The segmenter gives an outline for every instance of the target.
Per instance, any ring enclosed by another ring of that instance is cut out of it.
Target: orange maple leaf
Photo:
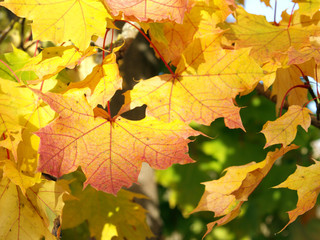
[[[320,191],[319,182],[320,176],[319,171],[320,173],[320,166],[319,161],[315,161],[315,164],[307,167],[298,166],[295,172],[288,177],[285,181],[278,185],[273,188],[286,188],[294,190],[297,190],[298,198],[296,209],[292,210],[288,212],[289,216],[289,221],[281,231],[282,231],[291,223],[295,221],[297,217],[303,214],[313,208],[316,202],[318,195]]]
[[[190,9],[191,6],[188,6],[188,0],[181,0],[173,1],[167,0],[163,1],[145,0],[104,0],[104,2],[112,14],[116,16],[121,13],[125,16],[126,19],[134,21],[136,20],[144,22],[147,21],[174,21],[178,23],[182,23],[185,12]]]
[[[150,23],[149,33],[152,41],[155,45],[165,60],[175,66],[178,64],[182,53],[187,46],[191,43],[194,37],[202,37],[207,34],[211,34],[220,30],[216,28],[216,24],[225,20],[232,11],[230,9],[228,4],[224,1],[215,2],[211,1],[207,4],[203,1],[197,1],[189,13],[186,13],[182,24],[171,22],[162,23],[161,25],[158,23]]]
[[[208,125],[217,118],[223,117],[228,128],[243,128],[239,113],[239,108],[234,106],[233,99],[241,92],[253,90],[260,78],[263,74],[261,69],[258,65],[252,58],[248,56],[250,49],[230,50],[225,50],[220,47],[220,34],[212,34],[194,40],[185,50],[175,72],[175,76],[167,74],[154,77],[148,80],[140,81],[129,94],[132,100],[132,107],[147,104],[148,109],[153,116],[169,122],[174,119],[178,119],[189,123],[192,120]]]
[[[132,183],[137,181],[142,162],[146,162],[152,167],[159,169],[164,169],[175,163],[186,164],[194,161],[187,154],[189,141],[187,138],[198,133],[179,120],[167,124],[148,116],[141,121],[131,121],[118,116],[108,120],[93,116],[94,112],[84,96],[86,89],[78,90],[73,89],[62,95],[50,93],[44,94],[39,91],[34,90],[42,99],[50,105],[53,110],[59,113],[59,117],[50,124],[36,132],[40,139],[40,152],[39,170],[57,177],[76,170],[80,165],[87,178],[85,185],[90,184],[96,189],[115,194],[123,186],[129,187]]]
[[[307,131],[311,123],[310,110],[296,105],[292,105],[284,115],[274,121],[273,122],[269,121],[263,126],[263,130],[261,131],[265,136],[267,141],[265,147],[265,148],[272,145],[277,144],[281,144],[285,146],[289,145],[294,139],[296,135],[297,131],[297,125],[301,125],[304,130]]]
[[[277,159],[289,151],[298,147],[293,145],[273,151],[275,152],[269,152],[265,160],[258,163],[252,162],[242,166],[234,166],[226,169],[226,174],[219,179],[204,183],[205,187],[205,191],[197,207],[192,212],[205,211],[211,211],[215,213],[215,217],[223,217],[207,225],[208,229],[204,237],[210,232],[215,225],[219,226],[227,223],[239,215],[241,205],[247,200],[249,196],[259,184],[261,181],[267,174]]]

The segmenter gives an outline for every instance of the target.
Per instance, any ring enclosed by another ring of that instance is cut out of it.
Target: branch
[[[277,98],[274,94],[274,96],[271,95],[271,91],[269,89],[266,91],[264,91],[264,85],[259,83],[256,88],[256,90],[258,94],[263,96],[275,103],[277,102]],[[311,115],[311,124],[316,127],[320,129],[320,121],[318,121],[315,115]],[[288,109],[289,105],[287,101],[284,104],[283,108]]]
[[[2,42],[8,34],[13,28],[15,24],[15,23],[19,21],[19,18],[17,17],[15,17],[11,22],[9,26],[8,26],[1,32],[0,37],[0,42]]]

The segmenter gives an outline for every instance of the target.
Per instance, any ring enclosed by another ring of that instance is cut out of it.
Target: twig
[[[13,28],[15,24],[15,23],[19,21],[19,19],[20,18],[16,17],[13,19],[12,20],[9,26],[0,33],[0,42],[2,42],[8,34]]]

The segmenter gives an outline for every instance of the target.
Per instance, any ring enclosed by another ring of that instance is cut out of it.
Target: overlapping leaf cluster
[[[165,169],[175,163],[184,164],[194,162],[188,155],[188,137],[201,134],[189,127],[191,120],[207,125],[218,118],[223,118],[227,127],[245,129],[241,121],[240,110],[235,101],[236,96],[248,94],[262,81],[265,89],[272,88],[272,94],[277,96],[277,110],[289,89],[300,84],[301,74],[317,78],[319,59],[319,5],[316,1],[312,4],[297,1],[300,8],[291,15],[283,13],[281,23],[270,23],[262,16],[250,14],[232,0],[160,1],[101,1],[97,0],[31,1],[6,0],[0,3],[17,15],[32,21],[32,32],[35,40],[52,41],[57,47],[46,48],[37,56],[30,58],[23,51],[16,49],[11,53],[5,54],[1,67],[3,71],[0,82],[1,182],[0,206],[2,214],[0,220],[2,238],[15,239],[54,238],[51,232],[55,221],[63,214],[73,213],[82,206],[84,199],[97,198],[109,204],[103,211],[106,215],[100,217],[103,224],[93,227],[96,220],[89,211],[84,210],[78,219],[89,221],[92,235],[98,237],[118,236],[123,238],[134,235],[141,238],[153,235],[145,224],[144,210],[125,229],[121,223],[124,219],[111,216],[120,210],[114,203],[114,196],[98,192],[86,185],[90,184],[97,190],[116,195],[121,208],[138,209],[131,201],[135,197],[142,197],[120,190],[137,181],[142,162],[147,162],[152,168]],[[226,174],[220,179],[205,183],[206,190],[195,211],[213,211],[220,219],[208,224],[208,234],[214,225],[223,225],[238,216],[241,206],[268,173],[275,161],[289,151],[298,147],[292,144],[299,124],[307,131],[311,123],[310,111],[304,107],[308,100],[306,89],[294,88],[288,95],[289,109],[281,118],[266,123],[262,131],[266,138],[266,147],[281,143],[281,148],[269,152],[265,160],[226,169]],[[173,66],[175,71],[141,81],[131,90],[125,93],[125,103],[117,114],[108,112],[109,101],[122,84],[115,53],[119,47],[108,53],[101,63],[96,65],[88,76],[79,82],[71,83],[72,79],[62,80],[59,74],[63,69],[79,66],[88,57],[97,53],[98,48],[89,46],[90,40],[96,36],[103,36],[107,28],[113,28],[116,20],[138,20],[151,37],[152,45],[163,60]],[[308,168],[300,168],[279,186],[297,190],[299,198],[297,208],[289,213],[290,223],[313,206],[318,193],[316,164]],[[53,181],[45,180],[39,172],[59,178],[78,169],[80,166],[86,177],[83,184],[86,189],[82,192],[77,185],[68,189],[66,180]],[[146,117],[138,122],[126,119],[120,115],[143,104],[147,104]],[[225,23],[226,17],[234,13],[236,23]],[[34,231],[30,221],[38,221],[41,226]],[[71,227],[75,224],[61,222],[63,227]],[[314,184],[301,184],[301,179]],[[63,220],[68,222],[68,216],[64,215]],[[72,193],[77,199],[68,197]],[[116,210],[111,211],[112,203]],[[131,228],[138,229],[134,234]]]

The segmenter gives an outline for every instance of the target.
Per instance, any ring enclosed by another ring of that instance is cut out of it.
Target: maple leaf
[[[145,239],[154,236],[146,223],[146,210],[140,205],[134,202],[135,197],[141,199],[146,198],[146,196],[121,189],[116,196],[99,191],[96,190],[90,186],[87,186],[83,191],[83,183],[85,179],[82,173],[80,178],[79,172],[75,172],[70,175],[76,176],[77,181],[72,181],[70,187],[72,191],[72,195],[77,199],[67,200],[63,210],[62,227],[63,229],[72,228],[80,224],[85,221],[88,221],[91,237],[95,237],[97,239],[110,239],[114,236],[118,237],[121,239]],[[108,228],[114,228],[114,233],[108,233]]]
[[[302,85],[302,82],[300,78],[302,73],[300,72],[299,67],[305,76],[315,77],[315,64],[314,60],[310,60],[299,65],[292,65],[286,68],[278,68],[276,71],[276,77],[273,83],[271,92],[271,96],[277,95],[276,109],[277,111],[280,109],[282,100],[285,97],[288,90],[291,89],[287,96],[288,96],[288,105],[298,105],[302,106],[308,102],[308,90],[305,88],[298,88],[290,89],[293,87],[298,85]]]
[[[87,48],[84,52],[79,51],[78,47],[72,46],[68,46],[50,47],[46,48],[39,54],[35,57],[32,58],[19,70],[23,72],[26,71],[31,71],[35,72],[39,79],[44,80],[49,78],[55,75],[65,68],[73,68],[77,65],[80,64],[82,59],[96,53],[96,48],[92,47]]]
[[[315,164],[308,167],[298,166],[295,172],[288,177],[285,181],[278,185],[273,188],[286,188],[294,190],[297,190],[298,198],[297,205],[295,209],[288,212],[289,217],[289,221],[286,225],[281,231],[282,231],[291,223],[295,221],[297,217],[303,214],[313,208],[316,202],[318,195],[320,191],[319,184],[319,174],[320,166],[319,161],[315,161]]]
[[[94,67],[91,73],[82,81],[74,83],[70,83],[67,89],[78,88],[90,88],[90,92],[86,94],[87,98],[89,104],[94,107],[99,104],[106,108],[107,103],[110,98],[110,96],[114,95],[115,91],[122,88],[122,79],[119,73],[118,66],[116,62],[116,55],[113,53],[108,55],[104,58],[102,63]]]
[[[18,16],[32,20],[32,31],[34,39],[52,41],[57,44],[71,40],[74,44],[82,50],[86,49],[89,45],[92,35],[103,36],[106,26],[106,19],[108,22],[108,26],[112,25],[110,22],[112,18],[107,11],[101,1],[97,0],[67,0],[63,1],[47,0],[29,0],[28,2],[20,0],[4,0],[0,5],[7,8]]]
[[[32,104],[34,99],[31,91],[24,88],[19,88],[22,86],[20,84],[9,80],[0,79],[0,99],[1,103],[0,108],[0,132],[1,136],[4,136],[4,139],[0,141],[0,146],[6,148],[11,151],[16,162],[18,160],[17,151],[18,145],[22,140],[21,133],[23,124],[21,124],[21,116],[25,116],[26,114],[30,113],[30,108],[27,107]]]
[[[303,0],[294,0],[292,1],[299,4],[299,10],[298,10],[301,14],[309,16],[315,15],[314,14],[319,11],[320,5],[320,1],[318,0],[307,1]]]
[[[1,102],[0,109],[0,134],[6,137],[0,143],[1,146],[6,148],[12,152],[15,161],[19,161],[18,165],[24,168],[24,163],[33,162],[33,165],[36,164],[37,156],[37,137],[32,134],[32,132],[37,130],[41,127],[45,126],[54,117],[54,113],[50,108],[45,106],[31,90],[18,83],[0,78],[0,98]],[[42,90],[46,91],[54,86],[56,82],[48,80],[47,84]],[[27,172],[34,172],[34,167]],[[33,86],[40,88],[40,84],[39,86]]]
[[[26,175],[20,171],[19,170],[14,162],[9,160],[4,160],[3,163],[4,163],[3,170],[3,176],[7,177],[13,183],[20,187],[21,190],[24,195],[26,194],[26,190],[30,187],[34,186],[36,183],[40,183],[41,181],[41,173],[38,173],[33,177]]]
[[[180,121],[164,123],[148,116],[141,121],[131,121],[118,116],[108,120],[99,117],[95,118],[93,112],[84,95],[87,89],[79,90],[72,89],[63,95],[48,93],[44,94],[36,90],[35,91],[42,99],[50,105],[53,110],[59,113],[59,118],[35,133],[41,138],[39,151],[40,155],[39,170],[57,177],[76,170],[79,165],[87,177],[86,185],[91,184],[96,189],[115,194],[123,186],[129,187],[132,183],[136,182],[143,161],[147,162],[150,166],[159,169],[166,168],[174,163],[184,164],[192,162],[191,158],[186,154],[188,150],[187,143],[189,142],[188,137],[197,133]]]
[[[30,58],[29,54],[23,51],[24,50],[17,49],[13,44],[12,46],[13,50],[11,52],[0,55],[0,59],[6,63],[16,74],[19,78],[20,80],[24,81],[33,80],[37,78],[36,74],[33,72],[16,72],[17,70],[22,68],[29,60]],[[0,70],[0,78],[6,79],[14,81],[17,81],[16,77],[13,74],[2,62],[0,65],[1,72]]]
[[[317,37],[313,37],[315,38],[310,37],[310,40],[311,44],[302,48],[297,50],[297,49],[290,47],[288,51],[289,64],[301,64],[313,58],[317,64],[320,64],[320,49],[319,38]]]
[[[269,152],[265,160],[258,163],[252,162],[242,166],[235,166],[227,168],[224,176],[219,179],[204,183],[205,187],[205,191],[197,207],[192,212],[205,211],[211,211],[215,213],[215,217],[223,216],[223,217],[207,225],[208,229],[204,237],[210,232],[215,225],[219,226],[227,223],[239,215],[241,205],[247,200],[249,196],[259,184],[261,181],[267,174],[277,159],[289,151],[298,147],[294,145],[293,145],[278,149],[273,152]]]
[[[146,103],[151,114],[156,117],[169,122],[176,119],[182,120],[188,123],[193,120],[203,124],[208,125],[217,118],[223,117],[228,128],[243,128],[239,113],[239,108],[233,105],[233,98],[241,92],[253,90],[259,79],[263,75],[262,71],[255,61],[248,56],[250,49],[232,50],[225,50],[220,47],[220,34],[212,34],[199,39],[195,39],[185,50],[175,72],[175,76],[167,74],[154,77],[150,79],[139,82],[127,95],[132,101],[131,107],[140,106]]]
[[[265,148],[272,145],[277,144],[281,144],[285,146],[289,145],[294,139],[296,135],[297,131],[297,125],[301,125],[304,130],[307,131],[311,123],[310,110],[296,105],[292,105],[284,115],[274,121],[273,122],[269,121],[263,126],[263,130],[261,131],[265,136],[267,141],[265,147]]]
[[[152,41],[161,54],[165,61],[170,63],[175,66],[178,64],[182,53],[186,47],[190,44],[195,37],[199,37],[219,31],[216,27],[217,23],[224,21],[231,12],[228,4],[224,1],[210,1],[208,5],[205,1],[197,1],[195,5],[191,9],[190,13],[186,13],[183,24],[168,22],[160,24],[158,23],[149,23],[149,33]]]
[[[259,0],[264,3],[266,4],[264,5],[271,7],[270,2],[270,0]]]
[[[250,54],[262,64],[276,57],[278,52],[285,53],[291,46],[298,49],[302,48],[304,46],[309,44],[309,37],[317,35],[319,33],[319,29],[315,25],[302,26],[302,23],[294,22],[288,27],[287,19],[280,22],[279,26],[275,26],[268,22],[266,22],[266,17],[247,13],[240,5],[236,11],[236,16],[237,22],[234,24],[227,24],[223,27],[230,30],[224,35],[231,40],[235,41],[238,48],[253,47]]]
[[[45,181],[30,188],[26,192],[24,196],[19,188],[9,180],[7,178],[3,178],[0,183],[0,239],[16,240],[21,239],[40,239],[41,237],[45,237],[45,239],[57,239],[51,234],[51,230],[53,223],[53,219],[61,215],[64,203],[63,203],[62,198],[68,189],[67,189],[66,184],[61,182]]]
[[[104,0],[104,2],[113,15],[117,16],[122,13],[126,19],[134,21],[138,20],[142,22],[149,21],[174,21],[182,24],[185,12],[189,10],[191,6],[188,6],[188,0],[181,0],[173,1],[167,0],[163,1],[141,0]]]

